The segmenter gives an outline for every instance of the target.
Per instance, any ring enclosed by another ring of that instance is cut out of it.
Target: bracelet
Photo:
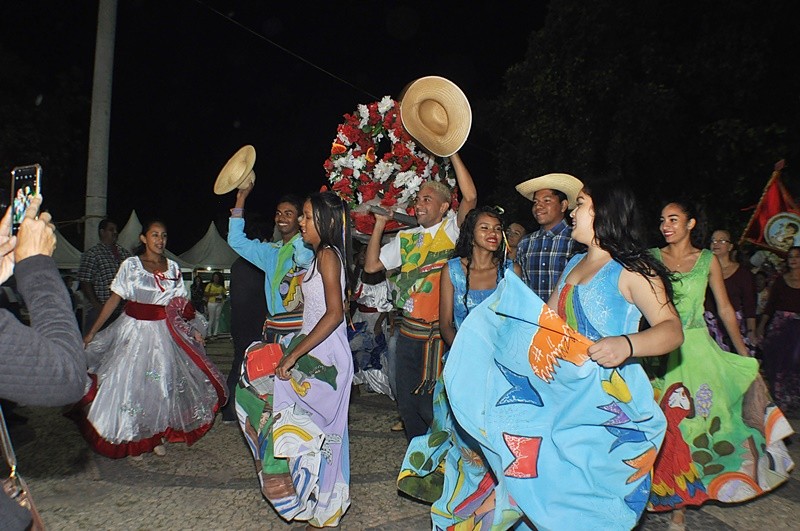
[[[633,347],[632,342],[628,335],[622,333],[621,337],[625,338],[629,346],[630,350],[629,358],[633,356],[634,351]]]
[[[232,217],[242,217],[244,212],[244,208],[231,208],[230,211]]]

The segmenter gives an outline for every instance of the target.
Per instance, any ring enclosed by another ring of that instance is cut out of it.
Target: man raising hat
[[[526,181],[516,186],[518,192],[533,202],[532,212],[540,228],[523,238],[517,246],[516,261],[521,267],[523,281],[543,300],[548,300],[568,260],[574,252],[574,242],[571,236],[572,228],[565,218],[567,210],[575,207],[576,197],[584,185],[580,180],[568,174],[552,173]]]
[[[371,273],[400,267],[395,304],[403,311],[395,357],[394,372],[398,408],[409,441],[414,437],[425,434],[433,419],[432,397],[433,387],[441,369],[441,356],[445,347],[439,334],[439,278],[442,268],[454,249],[460,226],[467,214],[477,204],[477,194],[471,175],[457,154],[453,154],[450,159],[456,173],[457,181],[462,197],[457,214],[450,210],[450,190],[442,182],[430,181],[422,184],[416,198],[415,213],[419,226],[408,230],[401,230],[397,236],[381,247],[381,240],[388,217],[376,215],[376,222],[366,251],[364,271]]]

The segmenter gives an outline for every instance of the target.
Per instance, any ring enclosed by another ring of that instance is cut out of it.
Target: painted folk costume
[[[479,510],[496,484],[485,463],[479,444],[459,426],[453,417],[442,377],[436,383],[433,400],[433,424],[426,434],[414,438],[409,444],[398,479],[398,489],[411,496],[433,504],[431,512],[434,529],[444,529],[468,520]],[[492,294],[496,289],[467,290],[467,282],[460,256],[448,260],[448,269],[454,292],[453,314],[455,327],[459,329],[469,312]],[[484,506],[481,511],[483,520],[493,524],[495,515],[490,507]],[[509,259],[504,268],[507,273],[514,266]],[[498,282],[502,279],[498,271]]]
[[[613,260],[607,263],[587,285],[570,286],[560,282],[558,315],[553,311],[514,275],[507,275],[492,295],[468,315],[453,344],[443,376],[452,409],[459,424],[478,442],[496,482],[493,519],[506,529],[524,515],[538,530],[562,529],[567,521],[571,529],[629,529],[634,527],[645,507],[650,490],[650,473],[667,425],[652,396],[652,388],[642,367],[633,360],[613,369],[604,368],[589,359],[586,350],[593,339],[636,332],[641,313],[619,294],[618,281],[622,266]],[[582,257],[576,256],[568,264],[562,279]],[[476,375],[488,374],[486,381],[476,386]],[[475,523],[486,517],[478,511],[472,517]]]
[[[87,347],[87,358],[98,360],[94,384],[73,414],[86,438],[96,451],[108,457],[116,458],[148,452],[164,441],[192,444],[212,427],[216,412],[227,400],[225,379],[205,354],[204,347],[193,338],[195,311],[186,299],[187,293],[178,264],[168,259],[168,271],[151,273],[146,270],[137,256],[124,260],[111,286],[111,290],[127,301],[124,313],[109,327],[99,332]]]
[[[349,484],[350,480],[348,422],[348,408],[353,375],[353,363],[344,320],[330,335],[308,353],[300,358],[291,372],[292,378],[285,381],[272,377],[273,392],[260,392],[244,376],[236,390],[236,409],[243,432],[256,462],[262,493],[283,519],[307,521],[317,527],[336,526],[350,504]],[[304,306],[302,334],[306,334],[314,328],[326,311],[324,288],[321,274],[311,266],[302,283]],[[297,336],[287,347],[291,348],[299,341]],[[342,266],[341,281],[344,287],[344,266]]]
[[[701,504],[709,499],[727,502],[741,502],[760,495],[785,481],[794,465],[782,440],[793,432],[782,413],[771,401],[758,371],[758,360],[723,351],[710,335],[705,323],[703,306],[713,253],[703,249],[692,270],[686,273],[674,273],[674,300],[684,328],[684,341],[681,347],[664,357],[647,360],[648,371],[652,372],[655,395],[669,422],[667,436],[655,466],[650,506],[654,512]],[[654,255],[661,261],[661,250],[653,249]]]

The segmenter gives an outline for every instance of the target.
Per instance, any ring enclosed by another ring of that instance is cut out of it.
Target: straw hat
[[[444,78],[436,76],[429,76],[415,80],[405,90],[400,103],[401,120],[406,131],[428,150],[438,156],[447,157],[458,151],[466,141],[470,131],[472,118],[470,105],[464,93],[452,82]]]
[[[516,190],[529,200],[533,201],[535,192],[544,189],[551,189],[560,191],[567,195],[570,210],[575,208],[577,195],[583,187],[583,183],[578,179],[572,175],[561,173],[551,173],[535,178],[526,181],[517,185]]]
[[[237,188],[246,188],[255,181],[255,175],[253,169],[256,158],[256,153],[255,148],[251,145],[245,145],[236,152],[228,161],[219,173],[214,185],[214,193],[218,195],[223,195]]]

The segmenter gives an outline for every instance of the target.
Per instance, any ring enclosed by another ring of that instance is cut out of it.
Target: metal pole
[[[98,242],[98,223],[107,213],[108,154],[112,88],[117,0],[99,0],[91,111],[87,177],[86,185],[84,249],[88,249]]]

